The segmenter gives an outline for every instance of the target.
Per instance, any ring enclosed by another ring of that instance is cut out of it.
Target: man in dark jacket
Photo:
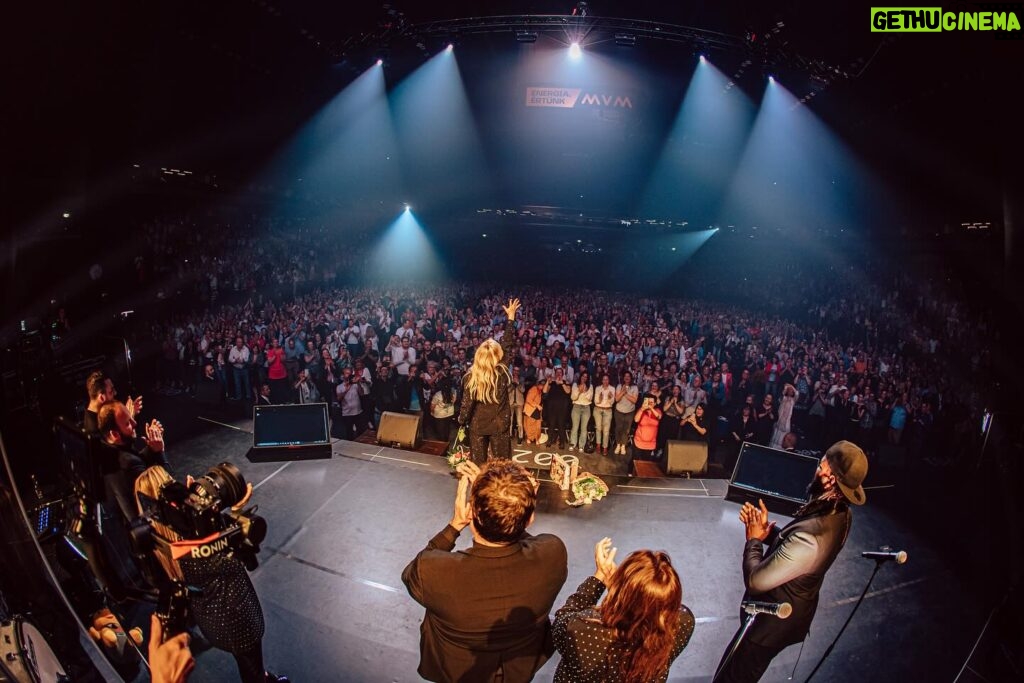
[[[780,531],[768,519],[768,512],[763,503],[757,508],[746,502],[739,516],[746,528],[746,542],[743,558],[743,571],[746,591],[743,599],[777,603],[790,603],[793,611],[787,620],[765,614],[755,615],[753,624],[731,658],[732,642],[727,650],[715,679],[717,683],[758,681],[776,655],[789,645],[801,642],[808,632],[816,610],[820,589],[826,573],[842,549],[848,536],[852,517],[849,504],[862,505],[867,499],[861,485],[867,473],[868,463],[864,452],[852,442],[840,441],[830,447],[821,461],[809,490],[811,500],[797,512],[794,519]],[[769,548],[766,554],[763,546],[767,541]]]
[[[554,651],[548,614],[567,576],[567,552],[562,540],[552,534],[531,535],[525,532],[534,517],[537,484],[524,468],[508,460],[492,460],[479,469],[471,462],[460,465],[461,474],[452,519],[404,569],[402,578],[411,596],[427,609],[421,628],[421,657],[418,673],[429,681],[494,681],[499,674],[504,683],[528,682]],[[459,534],[467,525],[472,529],[473,545],[465,550],[452,552]]]
[[[124,516],[129,520],[135,519],[138,513],[133,491],[135,481],[149,466],[158,465],[169,468],[164,452],[163,427],[156,419],[145,425],[144,447],[140,448],[136,442],[136,422],[123,402],[112,401],[102,405],[98,414],[98,429],[106,448],[101,456],[107,461],[103,469],[111,474],[105,476],[109,496],[115,499]]]

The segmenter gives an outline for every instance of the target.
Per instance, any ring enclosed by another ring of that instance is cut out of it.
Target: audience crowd
[[[513,295],[524,300],[513,363],[521,392],[514,394],[514,431],[521,441],[532,417],[522,409],[537,384],[543,424],[557,446],[623,455],[633,428],[653,429],[654,413],[636,414],[647,403],[657,409],[657,440],[637,450],[658,458],[668,438],[707,439],[714,458],[726,462],[743,440],[781,446],[786,432],[799,433],[804,448],[818,448],[839,438],[853,438],[874,456],[882,444],[906,445],[914,455],[937,463],[951,461],[969,445],[984,406],[990,324],[933,281],[861,271],[801,268],[762,287],[746,278],[720,282],[728,302],[712,296],[717,279],[695,258],[693,288],[703,299],[659,298],[585,289],[528,288],[478,284],[357,286],[367,271],[365,253],[351,248],[352,236],[339,237],[299,220],[264,225],[242,222],[200,235],[188,220],[156,222],[146,228],[150,252],[137,260],[142,281],[147,267],[189,302],[189,313],[176,313],[151,328],[160,348],[160,381],[163,392],[196,392],[204,382],[229,400],[282,402],[323,400],[333,404],[337,434],[351,438],[374,424],[383,410],[422,413],[427,435],[446,440],[459,400],[460,381],[479,343],[502,332],[501,304]],[[603,375],[616,390],[610,405],[602,400]]]

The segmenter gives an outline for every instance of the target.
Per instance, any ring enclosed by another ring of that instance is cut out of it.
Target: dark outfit
[[[808,632],[817,607],[820,588],[826,573],[844,546],[853,516],[844,504],[835,512],[811,513],[795,519],[779,531],[775,530],[767,540],[770,548],[765,555],[762,542],[755,539],[746,542],[743,557],[743,571],[746,590],[743,598],[776,603],[789,602],[793,608],[791,616],[784,620],[771,615],[759,614],[726,669],[717,680],[721,682],[758,681],[773,658],[787,646],[801,642]]]
[[[709,439],[709,431],[702,434],[688,422],[682,422],[679,431],[679,439],[687,441],[700,441],[707,442]],[[695,420],[699,427],[708,430],[708,422],[706,416],[695,416]]]
[[[774,405],[770,410],[764,410],[763,407],[758,409],[757,417],[754,430],[756,443],[765,446],[769,446],[774,425],[777,419]]]
[[[561,658],[554,677],[555,683],[613,683],[621,680],[618,667],[619,661],[614,655],[609,659],[608,655],[615,640],[616,630],[603,626],[595,606],[607,587],[598,579],[591,575],[580,585],[577,590],[556,613],[553,628],[553,640]],[[689,609],[683,604],[675,643],[669,657],[669,665],[656,680],[660,683],[667,680],[669,667],[686,646],[694,630],[695,618]]]
[[[503,353],[501,365],[497,370],[497,403],[487,403],[471,398],[466,390],[469,374],[464,375],[462,383],[462,401],[458,418],[458,425],[469,425],[470,451],[475,462],[479,464],[487,461],[488,444],[492,447],[496,458],[507,459],[511,458],[511,418],[510,395],[511,375],[506,368],[512,357],[512,349],[515,339],[515,320],[507,320],[500,342]]]
[[[190,593],[189,606],[194,619],[204,635],[215,648],[231,653],[235,657],[243,683],[264,683],[265,673],[261,643],[265,628],[264,619],[260,603],[244,565],[229,551],[222,550],[207,557],[193,558],[190,553],[177,559],[186,584],[199,590]],[[182,548],[184,552],[198,544],[194,540],[172,544],[176,548]]]
[[[563,385],[553,381],[548,391],[545,395],[544,406],[544,416],[547,420],[552,446],[557,442],[559,448],[564,447],[566,440],[567,429],[572,403],[571,396],[562,388],[567,385],[563,381]]]
[[[169,465],[163,452],[152,451],[148,446],[139,449],[133,444],[110,445],[106,443],[100,450],[103,461],[101,465],[103,472],[108,501],[113,500],[127,520],[133,520],[139,515],[134,492],[135,480],[149,467],[159,465],[170,471]]]
[[[427,609],[421,628],[421,657],[418,673],[429,681],[493,681],[497,672],[502,670],[504,683],[528,682],[554,651],[548,614],[567,576],[567,551],[560,538],[547,534],[535,536],[524,534],[520,541],[501,547],[473,546],[463,551],[452,552],[459,532],[449,525],[433,538],[403,571],[402,578],[411,596]]]

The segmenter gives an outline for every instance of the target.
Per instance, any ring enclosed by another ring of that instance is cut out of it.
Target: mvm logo
[[[629,96],[625,96],[585,93],[580,101],[581,105],[601,106],[605,107],[626,108],[633,109],[633,104]]]
[[[580,88],[536,87],[528,87],[526,94],[526,107],[542,107],[575,108],[577,104],[591,106],[611,108],[634,108],[630,97],[626,96],[591,93],[582,93]]]

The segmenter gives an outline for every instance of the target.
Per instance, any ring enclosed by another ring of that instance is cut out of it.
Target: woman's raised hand
[[[520,300],[517,298],[513,299],[510,299],[508,304],[505,306],[503,308],[509,320],[514,320],[517,312],[521,305]]]

